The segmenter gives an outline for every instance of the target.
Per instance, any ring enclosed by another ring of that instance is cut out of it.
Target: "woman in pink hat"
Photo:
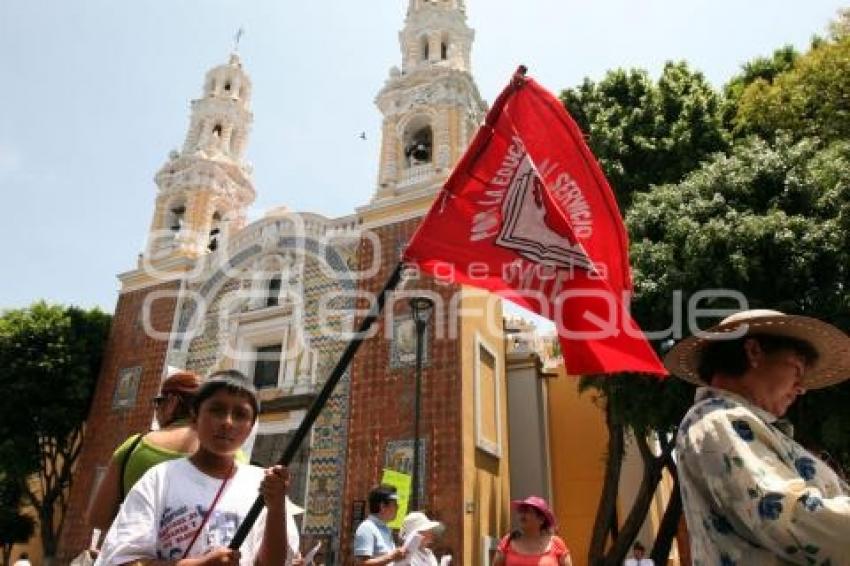
[[[572,566],[568,548],[562,539],[554,534],[556,523],[555,516],[544,499],[534,496],[512,502],[512,507],[516,510],[520,529],[507,535],[500,541],[493,566]]]

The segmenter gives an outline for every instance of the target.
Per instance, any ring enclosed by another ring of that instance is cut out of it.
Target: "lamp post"
[[[433,310],[434,302],[429,297],[414,297],[409,300],[416,331],[416,361],[414,407],[414,435],[410,510],[414,511],[419,509],[419,460],[421,385],[422,366],[424,351],[423,337]]]

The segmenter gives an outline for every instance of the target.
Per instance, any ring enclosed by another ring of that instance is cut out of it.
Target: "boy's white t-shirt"
[[[210,477],[199,470],[185,457],[156,465],[146,472],[130,491],[107,535],[96,565],[115,565],[141,559],[180,560],[222,484],[222,479]],[[264,469],[255,466],[237,463],[236,473],[228,482],[215,508],[187,557],[198,557],[214,549],[227,546],[259,493],[259,487],[264,475]],[[264,507],[240,549],[240,565],[253,565],[260,548],[264,531],[267,511]],[[298,549],[299,537],[294,520],[287,512],[288,562],[292,559],[294,549]]]

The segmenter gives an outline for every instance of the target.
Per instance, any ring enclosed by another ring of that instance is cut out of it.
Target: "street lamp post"
[[[419,510],[419,452],[420,430],[421,381],[424,350],[423,338],[435,303],[429,298],[425,297],[414,297],[409,300],[416,331],[416,361],[414,407],[414,432],[412,474],[410,506],[410,511]]]

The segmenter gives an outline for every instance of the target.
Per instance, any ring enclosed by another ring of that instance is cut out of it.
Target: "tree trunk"
[[[592,566],[599,566],[605,563],[605,551],[610,532],[617,530],[617,498],[625,444],[625,433],[623,424],[618,421],[606,404],[606,417],[608,432],[608,446],[603,489],[596,515],[591,542],[588,555],[588,564]]]
[[[661,478],[661,461],[653,455],[648,445],[646,438],[641,435],[634,435],[635,440],[641,454],[644,466],[644,471],[641,484],[631,509],[620,529],[619,535],[607,554],[604,562],[605,566],[618,566],[622,564],[626,557],[644,522]]]
[[[634,437],[643,465],[643,477],[634,501],[621,526],[617,515],[617,504],[622,466],[625,452],[625,425],[606,407],[606,421],[608,428],[608,450],[603,488],[596,514],[587,562],[591,566],[621,566],[643,525],[661,481],[664,468],[668,468],[674,479],[674,489],[664,513],[653,547],[652,556],[656,564],[666,564],[682,512],[682,503],[679,491],[675,463],[672,457],[673,446],[669,437],[659,432],[661,454],[656,456],[651,449],[646,435],[635,433]]]
[[[674,477],[674,484],[673,491],[662,519],[650,557],[656,564],[666,564],[674,540],[679,529],[679,523],[682,516],[682,503],[681,494],[679,490],[678,479]]]
[[[53,558],[55,557],[57,548],[57,534],[54,528],[54,521],[55,517],[53,499],[49,499],[45,498],[42,503],[42,507],[39,514],[40,524],[39,526],[42,539],[43,559],[44,566],[50,566],[53,562]]]

